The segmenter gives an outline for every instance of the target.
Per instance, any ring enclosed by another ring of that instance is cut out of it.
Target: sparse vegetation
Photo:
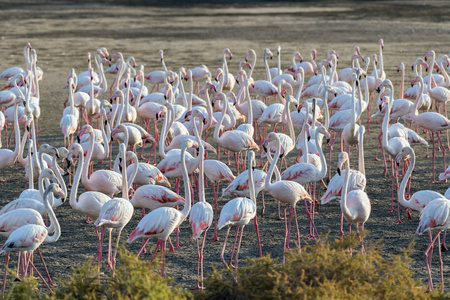
[[[430,293],[426,293],[426,286],[413,278],[410,268],[412,244],[400,255],[384,257],[380,243],[366,246],[366,256],[359,255],[358,246],[359,240],[354,235],[341,240],[335,240],[304,247],[300,253],[294,250],[287,255],[286,264],[282,264],[278,258],[271,258],[269,254],[261,258],[247,259],[237,271],[230,269],[215,270],[205,281],[206,290],[191,293],[180,286],[173,285],[171,279],[162,278],[158,271],[158,263],[141,261],[123,247],[120,251],[115,276],[110,272],[99,277],[96,266],[92,266],[87,262],[77,269],[73,269],[71,278],[61,282],[52,295],[43,294],[37,289],[38,281],[31,279],[13,283],[9,292],[5,295],[6,299],[148,299],[318,299],[448,299],[448,296],[439,293],[438,289]],[[351,252],[349,248],[356,248]]]

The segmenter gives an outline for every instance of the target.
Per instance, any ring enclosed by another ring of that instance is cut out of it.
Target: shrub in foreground
[[[195,294],[195,299],[425,299],[445,297],[437,292],[426,293],[426,286],[412,278],[412,273],[409,267],[411,260],[408,255],[411,250],[412,244],[402,254],[388,257],[382,256],[381,247],[377,244],[367,247],[365,257],[357,251],[350,252],[349,247],[357,247],[358,239],[353,236],[340,241],[327,242],[304,247],[301,252],[291,251],[286,258],[286,264],[279,263],[279,259],[273,259],[268,255],[259,259],[248,259],[237,271],[228,269],[220,270],[214,270],[212,275],[205,280],[206,290]]]
[[[60,287],[53,289],[53,295],[45,294],[45,288],[37,290],[38,282],[30,278],[26,280],[18,282],[12,282],[12,286],[10,290],[3,298],[8,299],[100,299],[171,299],[175,300],[192,298],[191,294],[178,286],[169,286],[173,280],[164,278],[156,271],[158,268],[158,262],[146,262],[138,260],[134,255],[122,247],[119,254],[115,275],[114,277],[110,271],[103,275],[99,276],[96,264],[90,267],[90,262],[87,262],[80,267],[73,270],[69,280],[59,280]]]

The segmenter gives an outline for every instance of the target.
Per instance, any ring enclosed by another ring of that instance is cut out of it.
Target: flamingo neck
[[[77,209],[79,204],[77,200],[77,193],[80,180],[82,172],[82,170],[84,167],[84,157],[82,148],[80,146],[81,150],[79,153],[78,165],[76,171],[75,176],[73,180],[73,187],[72,185],[69,201],[70,206],[74,209]]]
[[[46,243],[52,243],[58,240],[61,234],[61,230],[60,225],[52,208],[47,198],[49,193],[49,191],[50,185],[43,194],[42,192],[42,198],[44,202],[45,207],[49,217],[51,224],[54,224],[54,233],[51,235],[47,235],[44,241]]]
[[[270,189],[273,185],[271,182],[271,178],[273,174],[277,161],[281,151],[281,144],[278,136],[275,133],[275,137],[276,145],[277,146],[274,159],[272,161],[266,177],[265,180],[265,185],[267,189]],[[267,153],[268,156],[270,156],[270,148],[269,146]]]
[[[410,177],[415,165],[415,155],[413,150],[409,148],[408,147],[408,151],[411,157],[410,165],[408,167],[407,171],[403,177],[401,184],[398,191],[398,199],[400,203],[401,204],[406,207],[411,207],[410,202],[405,199],[405,193],[406,185]]]
[[[342,211],[344,215],[351,218],[351,214],[347,206],[347,197],[348,185],[350,173],[350,167],[348,159],[345,161],[346,171],[343,187],[341,194],[341,198],[340,205]]]

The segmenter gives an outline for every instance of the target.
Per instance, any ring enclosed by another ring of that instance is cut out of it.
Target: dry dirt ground
[[[39,66],[46,72],[40,86],[42,111],[40,123],[39,142],[61,147],[63,139],[59,126],[64,101],[68,96],[68,91],[62,89],[72,67],[79,73],[87,69],[85,53],[106,46],[110,53],[121,51],[125,57],[134,56],[138,64],[144,64],[146,73],[161,68],[157,53],[163,48],[168,68],[175,70],[182,66],[191,68],[204,63],[212,70],[220,66],[222,51],[227,46],[233,53],[233,59],[229,64],[230,72],[235,72],[248,49],[254,48],[261,58],[263,49],[267,47],[275,52],[277,44],[282,46],[282,67],[289,66],[291,53],[298,49],[306,58],[311,48],[316,48],[320,59],[324,58],[330,48],[340,53],[339,68],[348,66],[354,45],[358,45],[365,57],[378,52],[378,39],[384,38],[384,62],[387,75],[394,83],[397,95],[400,79],[396,69],[400,62],[405,62],[407,82],[412,76],[410,66],[417,57],[421,57],[432,48],[440,55],[448,53],[449,15],[444,3],[411,4],[374,2],[343,4],[332,3],[308,4],[287,3],[279,4],[260,3],[252,5],[173,7],[132,7],[103,4],[64,5],[58,4],[34,5],[2,5],[0,12],[2,24],[0,55],[0,70],[17,65],[24,66],[22,48],[29,41],[38,52]],[[373,161],[380,125],[374,123],[365,138],[365,153],[367,178],[367,193],[372,201],[372,214],[366,225],[368,231],[367,244],[383,239],[385,253],[398,254],[415,238],[412,267],[416,276],[426,284],[426,271],[423,255],[429,238],[415,235],[419,214],[414,211],[412,220],[406,219],[406,213],[402,211],[403,224],[395,225],[396,213],[390,213],[390,177],[382,177],[382,161]],[[85,224],[85,217],[75,212],[66,203],[56,211],[63,233],[57,243],[41,247],[53,277],[68,278],[71,267],[76,267],[92,257],[96,249],[96,239],[92,225]],[[168,255],[167,273],[179,283],[189,287],[196,281],[196,253],[189,226],[186,221],[181,227],[181,245],[188,247]],[[275,200],[266,197],[266,215],[259,220],[263,253],[270,253],[274,257],[282,256],[283,222],[277,219]],[[431,183],[431,158],[425,158],[425,147],[416,147],[418,157],[410,191],[429,189],[444,193],[448,185]],[[23,168],[13,167],[1,172],[7,181],[0,183],[2,194],[0,201],[2,206],[17,197],[25,183]],[[340,211],[337,201],[320,208],[316,216],[316,225],[322,236],[328,233],[331,239],[337,237]],[[253,226],[246,226],[240,258],[257,257],[257,249]],[[217,242],[205,245],[205,273],[211,272],[213,266],[220,267],[219,256],[222,244]],[[308,223],[301,205],[298,210],[301,233],[305,236],[308,232]],[[136,217],[125,227],[122,242],[136,226],[140,218],[136,210]],[[253,78],[261,79],[265,71],[260,58]],[[448,255],[444,253],[444,276],[449,276]],[[437,171],[442,173],[441,152],[437,156]],[[136,242],[126,248],[136,252],[141,243]],[[437,262],[433,261],[433,277],[438,279]],[[207,191],[208,199],[213,199],[210,185]],[[295,154],[291,153],[288,158],[291,164]],[[219,238],[223,240],[224,232],[220,231]],[[150,259],[147,253],[141,259]],[[110,84],[113,77],[107,76]],[[336,167],[334,158],[333,173]]]

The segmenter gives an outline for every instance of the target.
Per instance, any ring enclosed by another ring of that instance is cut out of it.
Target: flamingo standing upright
[[[234,248],[240,230],[240,235],[235,258],[235,268],[238,269],[238,256],[244,228],[253,218],[258,242],[260,257],[262,257],[262,253],[256,214],[256,199],[252,167],[255,165],[254,152],[249,150],[248,157],[249,183],[250,199],[241,197],[233,199],[226,203],[222,209],[220,215],[218,225],[219,230],[226,226],[228,227],[220,257],[221,261],[228,267],[228,265],[224,258],[224,253],[228,236],[232,225],[236,225],[236,234],[232,252],[229,265],[230,265],[233,258]]]
[[[165,263],[164,254],[166,242],[172,232],[182,223],[189,213],[191,208],[191,200],[189,179],[185,159],[185,155],[187,147],[192,146],[192,141],[188,140],[183,142],[180,159],[185,190],[185,196],[186,204],[181,212],[174,208],[166,207],[162,207],[154,210],[141,219],[135,230],[133,230],[126,242],[131,243],[135,240],[141,237],[146,238],[147,240],[142,247],[138,254],[140,254],[151,237],[157,237],[158,241],[152,259],[152,261],[159,247],[162,253],[161,262],[162,265],[161,270],[161,275],[165,277]]]
[[[440,131],[446,130],[450,129],[450,120],[444,116],[436,112],[424,112],[420,114],[418,112],[419,97],[417,97],[414,105],[413,112],[410,113],[404,116],[405,121],[412,121],[421,127],[429,131],[431,134],[433,154],[432,153],[433,183],[435,180],[435,159],[434,134],[436,134],[443,153],[443,168],[446,169],[445,154],[445,148],[442,143],[440,137]],[[423,91],[423,80],[420,76],[418,79],[419,83],[419,96]]]
[[[360,190],[353,190],[348,193],[348,185],[350,174],[349,170],[345,175],[340,205],[342,211],[346,220],[349,224],[349,232],[351,232],[351,223],[356,225],[357,234],[359,237],[359,224],[361,224],[362,231],[364,229],[364,224],[368,219],[370,215],[371,211],[371,206],[370,201],[367,195],[364,191]],[[343,167],[344,163],[347,169],[350,170],[350,165],[348,155],[346,152],[340,152],[338,159],[338,174]],[[361,243],[361,250],[362,254],[366,254],[365,253],[363,242],[363,237],[360,237]]]
[[[427,266],[428,276],[428,289],[430,292],[433,288],[431,273],[431,256],[430,252],[436,239],[438,240],[438,246],[440,243],[440,236],[441,230],[446,230],[450,228],[450,200],[443,198],[439,198],[427,204],[421,212],[420,222],[416,231],[417,234],[422,234],[428,231],[438,231],[435,237],[430,243],[424,254],[424,258]],[[441,280],[441,292],[443,289],[443,284],[444,280],[443,273],[443,264],[441,254],[441,249],[442,248],[438,247],[439,251],[439,261]]]
[[[10,251],[16,251],[32,253],[35,250],[43,243],[53,243],[57,241],[61,235],[61,231],[59,223],[47,199],[47,195],[51,192],[55,194],[58,194],[62,192],[57,183],[52,183],[47,188],[42,196],[43,197],[45,206],[48,211],[51,222],[54,226],[55,231],[54,231],[53,235],[49,235],[47,228],[39,224],[28,224],[20,227],[11,233],[7,240],[0,249],[0,254],[6,252],[7,254],[5,265],[8,265]],[[50,287],[36,268],[33,263],[30,257],[26,265],[30,264],[44,283],[49,291],[51,291]]]
[[[96,227],[105,226],[109,231],[109,238],[108,257],[107,261],[109,266],[113,271],[113,275],[114,273],[116,260],[116,256],[122,230],[131,219],[134,210],[133,206],[128,199],[128,193],[129,189],[127,181],[126,164],[126,148],[125,144],[121,143],[119,148],[124,164],[122,171],[122,198],[113,198],[105,203],[103,204],[98,217],[94,224]],[[118,228],[118,233],[114,255],[111,256],[111,241],[112,229]],[[136,154],[134,158],[137,162]]]
[[[199,164],[198,185],[199,185],[198,190],[199,201],[192,206],[189,218],[189,222],[191,227],[192,233],[192,238],[196,240],[197,248],[198,263],[197,284],[193,289],[203,289],[203,253],[206,237],[207,232],[211,225],[213,220],[213,210],[212,205],[205,201],[204,186],[204,159],[202,156]],[[200,248],[198,240],[202,234],[204,234],[202,243]],[[203,147],[201,144],[199,147]]]
[[[285,250],[289,249],[289,236],[291,219],[293,210],[297,229],[297,237],[298,247],[300,247],[300,236],[295,208],[296,204],[299,200],[304,200],[305,207],[308,217],[312,223],[312,220],[305,200],[313,201],[311,197],[306,191],[304,187],[298,183],[293,181],[281,180],[271,183],[271,178],[273,174],[276,163],[280,155],[282,150],[280,141],[278,137],[275,133],[271,132],[268,136],[269,140],[274,140],[277,148],[275,155],[267,174],[265,181],[265,187],[269,194],[284,205],[285,232],[283,246],[283,261],[285,261]],[[288,229],[285,204],[290,204],[289,217],[289,229]],[[317,230],[314,226],[317,236],[319,236]]]

